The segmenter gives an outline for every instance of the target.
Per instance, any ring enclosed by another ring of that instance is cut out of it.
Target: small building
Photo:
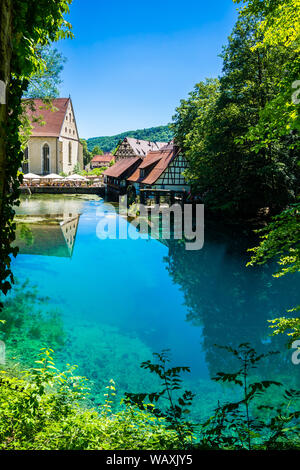
[[[118,147],[115,153],[115,160],[117,161],[121,159],[132,157],[138,157],[145,158],[147,154],[151,151],[159,150],[166,145],[166,142],[153,142],[149,141],[141,140],[134,138],[126,137],[120,142]]]
[[[114,155],[110,154],[111,153],[107,153],[103,155],[95,155],[92,159],[90,163],[90,167],[91,169],[104,167],[108,167],[113,163],[115,158]]]
[[[183,175],[184,170],[187,168],[188,164],[181,150],[171,142],[158,151],[151,151],[142,162],[133,174],[128,177],[128,183],[134,186],[137,193],[138,193],[140,189],[150,189],[165,190],[181,192],[190,191],[190,186],[186,181]]]
[[[154,150],[158,150],[166,145],[166,143],[158,142],[153,142],[135,139],[135,138],[126,137],[119,145],[115,153],[114,158],[116,162],[114,165],[103,172],[104,178],[108,192],[125,193],[128,185],[128,179],[137,169],[149,153]]]
[[[60,98],[51,100],[51,105],[45,104],[42,99],[25,100],[25,106],[28,100],[27,114],[33,128],[32,129],[27,148],[24,153],[24,161],[22,165],[22,170],[24,174],[29,172],[40,175],[46,175],[52,173],[62,173],[69,174],[73,173],[75,166],[79,164],[82,170],[83,166],[83,148],[80,142],[74,111],[71,98]],[[29,104],[33,102],[33,107]]]
[[[103,172],[104,178],[104,183],[106,183],[107,191],[110,192],[121,193],[125,193],[128,185],[127,181],[129,177],[133,174],[142,162],[142,157],[129,157],[127,158],[123,158],[119,160],[112,166]]]

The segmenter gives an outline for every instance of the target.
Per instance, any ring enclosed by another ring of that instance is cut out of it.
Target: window
[[[67,127],[65,127],[65,131],[67,134]]]
[[[73,143],[69,142],[68,151],[68,159],[70,165],[72,162],[72,144]]]
[[[27,147],[24,152],[24,159],[22,163],[22,170],[23,174],[25,174],[29,172],[29,154],[28,147]]]
[[[66,120],[68,121],[68,116],[66,116]]]
[[[42,152],[42,172],[45,176],[45,174],[49,174],[50,168],[50,149],[48,144],[47,143],[43,145]]]
[[[70,122],[72,121],[72,117],[70,112],[69,114],[69,118]]]

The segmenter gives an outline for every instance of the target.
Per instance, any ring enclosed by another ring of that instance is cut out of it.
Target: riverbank
[[[97,195],[101,197],[105,196],[105,186],[95,187],[84,186],[76,187],[57,187],[53,186],[33,187],[34,186],[25,188],[26,187],[20,188],[20,190],[22,195],[41,194],[51,194],[49,195],[58,194],[78,194]]]

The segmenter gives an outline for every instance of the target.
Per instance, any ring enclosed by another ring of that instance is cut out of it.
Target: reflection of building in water
[[[63,257],[72,257],[80,215],[75,215],[71,214],[57,214],[29,217],[20,216],[16,218],[17,225],[15,246],[19,247],[19,254],[37,255]]]
[[[133,225],[141,238],[146,239],[154,239],[166,246],[169,246],[169,241],[176,239],[184,240],[184,235],[182,229],[183,228],[182,219],[178,220],[178,218],[172,217],[171,218],[168,206],[161,206],[159,213],[154,214],[148,211],[148,217],[143,216],[139,217],[134,215],[134,212],[128,214],[125,218],[129,224]]]

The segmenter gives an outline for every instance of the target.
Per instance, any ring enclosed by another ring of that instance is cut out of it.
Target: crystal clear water
[[[17,211],[17,243],[21,252],[13,262],[13,270],[18,282],[6,301],[4,315],[7,321],[2,338],[6,340],[8,358],[32,364],[41,347],[51,347],[55,350],[57,363],[61,366],[69,363],[78,365],[78,374],[88,377],[93,385],[90,399],[96,404],[103,400],[104,388],[112,377],[116,382],[119,400],[125,391],[134,392],[155,391],[158,384],[155,378],[139,367],[141,362],[152,358],[152,353],[170,348],[173,364],[191,366],[191,374],[185,375],[185,386],[196,393],[194,412],[198,417],[207,416],[219,400],[232,397],[235,393],[232,389],[215,383],[211,379],[218,371],[229,372],[236,370],[236,364],[228,353],[217,348],[215,344],[235,346],[248,341],[259,353],[277,349],[281,354],[265,360],[255,373],[265,379],[279,379],[289,386],[295,386],[299,380],[299,371],[291,361],[291,352],[286,348],[284,338],[270,336],[267,320],[283,315],[285,311],[298,303],[299,280],[297,276],[273,279],[274,265],[254,268],[245,268],[249,255],[245,250],[255,242],[244,234],[225,230],[221,225],[206,223],[204,248],[199,251],[185,251],[183,245],[176,241],[164,242],[156,240],[100,240],[96,234],[97,225],[102,217],[98,209],[108,208],[107,220],[117,217],[101,198],[62,196],[33,196],[23,200]]]

